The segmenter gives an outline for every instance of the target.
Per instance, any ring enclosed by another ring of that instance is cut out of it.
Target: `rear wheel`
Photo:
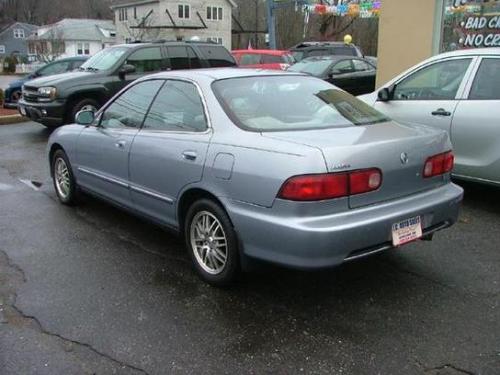
[[[193,204],[188,211],[184,227],[186,243],[195,268],[201,278],[212,285],[223,286],[228,284],[235,280],[239,272],[239,253],[236,235],[228,216],[222,207],[211,200],[205,199],[201,199]]]
[[[60,202],[66,205],[74,205],[77,200],[77,188],[73,173],[67,156],[63,150],[57,150],[52,157],[52,170],[54,187],[58,198]]]

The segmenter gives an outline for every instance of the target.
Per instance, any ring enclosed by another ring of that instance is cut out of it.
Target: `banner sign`
[[[352,0],[350,1],[341,1],[336,5],[329,5],[321,3],[304,5],[303,9],[306,13],[321,14],[319,15],[327,14],[337,16],[342,16],[368,18],[378,17],[381,9],[381,0]]]

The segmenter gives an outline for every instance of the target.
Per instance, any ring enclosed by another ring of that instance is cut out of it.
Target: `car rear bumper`
[[[392,248],[392,227],[394,223],[417,216],[421,217],[423,232],[425,236],[450,226],[457,221],[460,205],[463,198],[463,189],[452,183],[448,183],[441,187],[402,198],[339,213],[314,217],[302,217],[282,215],[272,208],[265,208],[228,200],[224,202],[241,241],[243,253],[247,256],[295,268],[310,269],[333,266]]]
[[[21,99],[18,103],[17,107],[20,114],[25,116],[36,122],[38,122],[46,126],[51,127],[56,127],[64,124],[64,120],[65,102],[57,100],[57,101],[45,103],[40,103],[26,102],[25,100]],[[23,113],[23,108],[24,110],[26,114]]]

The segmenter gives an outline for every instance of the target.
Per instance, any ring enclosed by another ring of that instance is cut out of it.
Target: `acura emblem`
[[[402,163],[403,164],[407,164],[409,160],[408,155],[408,154],[404,152],[400,154],[400,159]]]

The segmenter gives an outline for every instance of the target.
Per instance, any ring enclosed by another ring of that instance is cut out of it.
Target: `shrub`
[[[3,104],[4,97],[4,93],[2,89],[0,89],[0,105]]]

